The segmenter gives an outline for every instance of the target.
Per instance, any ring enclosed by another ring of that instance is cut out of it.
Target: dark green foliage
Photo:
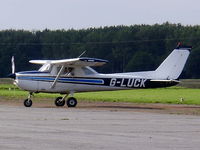
[[[155,63],[154,58],[151,54],[144,51],[137,51],[135,55],[133,55],[133,56],[130,60],[126,66],[126,71],[130,72],[131,71],[134,69],[136,71],[145,71],[154,70],[155,68]],[[142,68],[140,67],[143,66]]]
[[[163,60],[176,46],[176,44],[180,41],[184,44],[193,46],[194,48],[182,75],[181,78],[200,78],[200,26],[183,26],[180,24],[171,24],[167,22],[160,25],[156,24],[152,25],[117,26],[100,28],[93,28],[78,30],[58,30],[52,31],[47,29],[42,31],[6,30],[0,32],[0,77],[5,76],[11,72],[11,65],[10,60],[12,55],[15,55],[16,67],[16,71],[30,70],[39,68],[37,65],[28,64],[29,59],[60,59],[78,57],[83,51],[87,51],[84,56],[91,57],[95,57],[109,60],[110,63],[102,67],[95,68],[97,71],[106,73],[119,72],[135,71],[154,70]]]

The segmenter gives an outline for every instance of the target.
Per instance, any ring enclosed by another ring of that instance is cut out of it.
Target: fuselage
[[[174,80],[168,82],[164,81],[162,81],[156,82],[149,78],[147,78],[140,76],[135,76],[127,74],[121,74],[123,73],[117,74],[103,74],[95,73],[88,75],[77,76],[61,75],[57,81],[55,86],[52,89],[52,85],[56,77],[56,76],[51,74],[50,72],[32,71],[25,71],[27,72],[22,72],[16,73],[16,75],[15,84],[20,88],[27,91],[34,92],[58,93],[67,93],[74,92],[72,93],[79,92],[100,91],[118,90],[131,89],[153,88],[166,87],[175,85],[179,82],[173,81]]]

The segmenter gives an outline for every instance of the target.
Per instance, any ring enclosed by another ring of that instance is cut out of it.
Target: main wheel
[[[68,98],[67,102],[66,102],[68,107],[76,107],[77,103],[77,100],[73,97],[69,97],[71,98]]]
[[[55,105],[58,106],[64,106],[65,104],[65,100],[62,100],[62,97],[57,97],[55,101]]]
[[[32,105],[32,100],[30,99],[25,99],[24,102],[24,106],[27,107],[31,107]]]

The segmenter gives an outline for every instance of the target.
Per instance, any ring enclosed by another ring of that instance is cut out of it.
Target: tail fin
[[[157,77],[159,77],[161,79],[177,79],[180,75],[184,67],[190,53],[191,47],[185,46],[181,46],[179,43],[177,47],[177,48],[172,51],[171,53],[161,64],[155,71]]]

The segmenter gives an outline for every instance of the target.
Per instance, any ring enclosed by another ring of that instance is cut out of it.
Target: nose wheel
[[[33,95],[33,93],[29,93],[29,94],[28,98],[24,100],[24,106],[27,107],[31,107],[32,106],[32,102],[31,98]]]
[[[30,99],[25,99],[24,102],[24,106],[27,107],[31,107],[32,105],[32,100]]]

